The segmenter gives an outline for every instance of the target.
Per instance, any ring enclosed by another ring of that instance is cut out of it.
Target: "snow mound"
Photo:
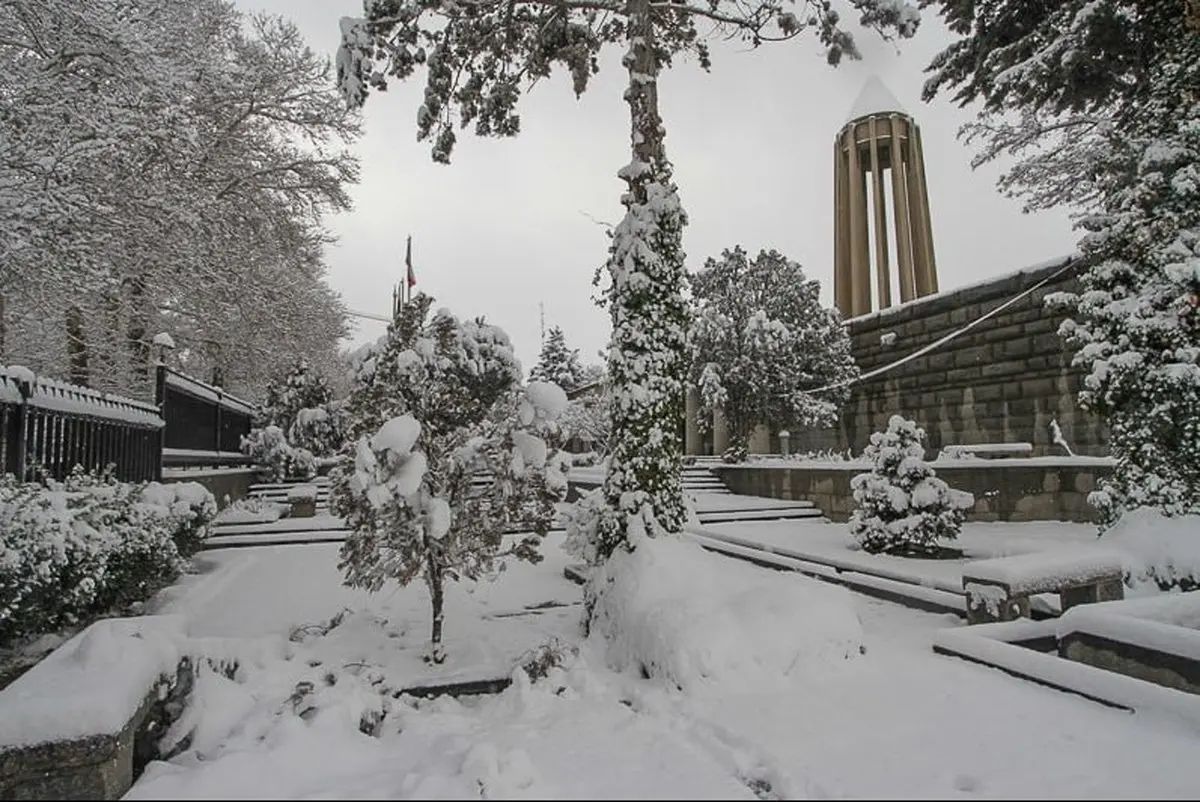
[[[607,658],[616,670],[640,672],[690,690],[706,686],[736,689],[771,687],[799,680],[811,672],[836,671],[839,664],[862,653],[863,632],[852,598],[847,590],[791,574],[771,572],[707,552],[697,545],[677,537],[643,538],[633,553],[616,554],[592,579],[598,591],[592,635],[605,638]]]
[[[1125,513],[1119,521],[1101,537],[1101,543],[1118,550],[1125,556],[1125,568],[1133,585],[1156,582],[1160,588],[1182,587],[1189,589],[1200,585],[1200,516],[1167,517],[1156,509],[1143,507]]]

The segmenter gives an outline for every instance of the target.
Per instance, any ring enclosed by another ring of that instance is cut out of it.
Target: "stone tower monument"
[[[898,269],[899,301],[903,302],[937,292],[938,287],[920,129],[878,77],[869,77],[836,139],[834,151],[835,204],[835,236],[834,303],[844,317],[850,318],[893,305],[890,263],[893,257]],[[891,246],[887,209],[890,190],[895,250]],[[872,271],[875,277],[877,305],[873,307],[871,289]]]

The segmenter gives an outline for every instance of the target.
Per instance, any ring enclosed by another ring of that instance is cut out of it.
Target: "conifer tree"
[[[421,293],[403,307],[375,355],[373,370],[363,371],[346,405],[350,437],[343,449],[344,461],[331,473],[331,507],[352,529],[340,553],[346,584],[377,592],[388,580],[406,585],[420,576],[431,591],[432,621],[429,660],[443,662],[444,582],[482,577],[505,555],[536,562],[541,559],[537,547],[554,517],[554,503],[565,496],[567,461],[557,448],[557,420],[566,404],[565,393],[555,385],[537,382],[519,388],[520,368],[505,332],[479,319],[461,322],[445,309],[429,316],[432,299]],[[516,528],[526,533],[506,548],[502,536]],[[475,487],[478,474],[491,477],[485,488]]]
[[[583,383],[583,370],[580,363],[578,349],[569,349],[566,344],[565,337],[561,329],[556,326],[550,329],[543,344],[538,362],[530,371],[530,379],[555,383],[569,393]]]
[[[956,538],[965,519],[966,510],[975,503],[972,494],[950,488],[924,459],[924,430],[899,415],[890,417],[887,431],[873,433],[863,457],[874,464],[871,471],[854,477],[850,483],[858,506],[848,523],[851,531],[866,552],[919,556],[936,556],[940,548],[939,540]]]
[[[1200,221],[1200,43],[1185,0],[1121,0],[1030,3],[1019,0],[940,0],[941,12],[959,39],[933,61],[926,97],[952,87],[959,102],[982,101],[986,115],[967,134],[985,145],[980,161],[1011,153],[1023,157],[1005,179],[1006,190],[1026,197],[1032,209],[1065,204],[1081,209],[1083,267],[1080,291],[1047,298],[1072,314],[1060,331],[1077,352],[1073,361],[1087,373],[1079,403],[1106,418],[1116,469],[1091,497],[1107,527],[1128,507],[1155,506],[1169,514],[1200,512]]]

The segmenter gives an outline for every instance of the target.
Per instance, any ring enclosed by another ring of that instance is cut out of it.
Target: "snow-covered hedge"
[[[954,539],[960,531],[966,512],[975,503],[972,494],[950,488],[924,459],[925,432],[912,421],[893,414],[886,431],[873,433],[862,457],[874,464],[871,472],[855,476],[850,483],[858,506],[850,518],[850,530],[866,552],[917,555],[938,553],[940,539]]]
[[[53,631],[144,599],[180,573],[183,554],[194,551],[207,535],[207,528],[217,509],[212,495],[195,483],[172,485],[121,483],[79,472],[62,482],[22,483],[10,475],[0,478],[0,645],[32,633]]]
[[[269,425],[264,428],[253,429],[248,436],[241,437],[241,445],[243,452],[253,458],[257,464],[264,466],[268,469],[273,480],[279,482],[291,477],[308,478],[316,474],[316,461],[312,452],[306,449],[292,447],[280,426]]]

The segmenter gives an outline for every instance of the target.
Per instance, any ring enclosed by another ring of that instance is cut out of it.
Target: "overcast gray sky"
[[[433,164],[427,143],[416,143],[415,121],[424,86],[424,73],[367,99],[364,136],[357,145],[364,179],[353,191],[356,209],[329,221],[341,242],[329,251],[330,282],[352,309],[388,315],[392,286],[403,274],[404,237],[412,233],[417,287],[461,317],[482,315],[507,330],[527,370],[539,351],[539,302],[544,304],[546,326],[562,326],[569,344],[591,363],[608,340],[608,316],[592,304],[592,271],[605,260],[607,241],[602,228],[586,216],[616,223],[621,214],[618,169],[629,160],[629,135],[619,48],[612,48],[587,94],[576,101],[568,78],[558,73],[523,98],[521,135],[514,139],[480,139],[462,131],[451,166]],[[813,36],[750,51],[740,44],[714,43],[713,72],[706,74],[693,62],[679,63],[661,80],[660,101],[667,130],[666,145],[690,222],[684,241],[690,270],[737,243],[753,253],[771,247],[802,263],[810,275],[820,280],[826,304],[832,296],[832,143],[867,76],[876,72],[922,128],[940,284],[946,290],[1072,252],[1076,238],[1066,212],[1027,215],[994,189],[999,167],[970,170],[971,151],[955,139],[957,128],[974,114],[943,99],[927,105],[919,100],[923,68],[950,37],[929,9],[917,37],[895,46],[864,30],[857,37],[865,60],[828,67]],[[335,54],[339,17],[361,14],[361,0],[236,0],[245,10],[281,14],[294,20],[315,49]],[[386,324],[359,321],[354,342],[378,338]]]

